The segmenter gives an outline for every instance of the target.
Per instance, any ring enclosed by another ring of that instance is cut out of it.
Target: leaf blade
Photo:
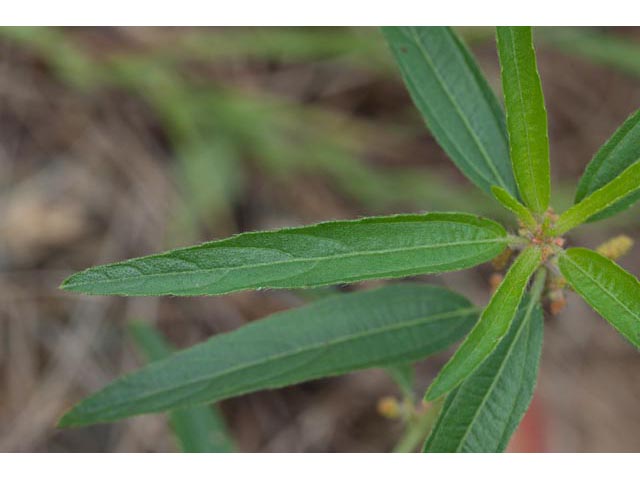
[[[492,186],[492,192],[495,198],[506,208],[515,214],[518,218],[520,220],[530,228],[534,228],[536,225],[536,221],[531,212],[507,191],[502,188],[497,186]]]
[[[563,234],[587,221],[596,215],[620,204],[620,202],[626,202],[628,198],[636,196],[640,190],[640,159],[627,168],[619,175],[612,180],[577,203],[561,214],[553,230],[559,234]]]
[[[637,110],[622,124],[599,150],[588,165],[578,184],[574,203],[578,203],[613,180],[640,158],[640,110]],[[628,195],[604,210],[594,215],[586,221],[590,222],[605,219],[628,208],[640,199],[640,191]]]
[[[168,413],[169,422],[179,444],[182,452],[196,453],[217,452],[234,452],[234,445],[228,434],[223,420],[215,408],[203,405],[179,410],[173,410]],[[171,355],[172,349],[161,334],[148,324],[140,322],[132,322],[129,326],[130,333],[136,344],[150,362],[161,360]]]
[[[453,31],[447,27],[384,27],[382,31],[392,51],[414,103],[422,115],[435,138],[455,164],[472,182],[489,194],[492,185],[500,185],[517,198],[518,194],[510,162],[504,114],[494,94],[470,53]]]
[[[546,109],[540,79],[537,68],[532,36],[531,27],[497,27],[496,34],[505,104],[511,160],[517,185],[525,204],[537,213],[544,213],[549,205],[550,183],[549,147]]]
[[[530,403],[537,379],[543,334],[543,316],[541,307],[534,295],[524,298],[519,308],[518,313],[509,331],[492,354],[486,359],[480,367],[455,390],[447,396],[440,415],[424,446],[424,452],[502,452],[506,447],[509,439],[520,422]]]
[[[594,251],[584,248],[570,248],[559,259],[560,271],[575,290],[589,305],[614,327],[617,331],[637,348],[640,349],[640,282],[632,275],[623,269],[614,262]]]
[[[372,278],[390,278],[426,273],[434,273],[465,268],[490,260],[505,248],[507,240],[505,229],[495,222],[468,214],[431,213],[367,218],[358,220],[329,222],[309,226],[265,232],[245,233],[227,239],[93,268],[72,275],[62,285],[63,289],[91,294],[114,295],[214,295],[249,289],[266,288],[301,288],[364,280]]]
[[[337,295],[298,309],[278,313],[232,332],[216,336],[205,342],[122,378],[80,403],[61,419],[60,426],[74,426],[115,420],[134,415],[212,402],[267,388],[273,388],[359,369],[414,362],[457,341],[470,329],[478,315],[478,310],[464,297],[439,287],[415,284],[399,284],[375,290]]]
[[[516,259],[472,330],[429,387],[425,395],[425,400],[432,401],[454,389],[479,367],[482,362],[489,356],[499,342],[508,331],[516,313],[529,279],[541,262],[541,251],[536,248],[528,248]]]

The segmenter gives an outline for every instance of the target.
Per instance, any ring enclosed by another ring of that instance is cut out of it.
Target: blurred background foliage
[[[57,284],[68,273],[91,265],[251,230],[372,214],[427,210],[472,211],[514,224],[491,198],[474,189],[453,167],[428,132],[406,94],[380,33],[372,28],[0,28],[0,330],[0,450],[161,451],[176,449],[163,416],[147,416],[108,426],[61,432],[52,428],[58,415],[78,398],[141,363],[123,326],[132,318],[145,318],[181,348],[281,309],[336,291],[335,287],[301,292],[249,292],[218,298],[186,299],[137,299],[81,298],[56,291]],[[511,448],[529,450],[638,450],[640,384],[637,354],[615,339],[589,310],[572,304],[564,314],[549,321],[540,387],[530,417]],[[549,115],[555,208],[561,210],[571,203],[577,179],[595,150],[640,103],[640,32],[636,29],[586,28],[541,28],[536,31],[540,67]],[[401,392],[384,372],[365,372],[222,402],[221,414],[195,424],[227,425],[237,449],[244,451],[383,451],[392,449],[403,427],[375,413],[378,397]],[[491,27],[457,29],[471,46],[492,85],[499,91],[499,75]],[[488,297],[491,268],[485,265],[468,274],[448,274],[427,280],[452,287],[482,304]],[[640,224],[637,206],[624,215],[579,230],[580,242],[593,246],[616,233],[638,234]],[[445,356],[417,367],[416,392],[425,388]],[[142,350],[159,332],[132,327]],[[639,274],[638,247],[622,264]],[[188,418],[171,422],[184,426],[194,422]]]

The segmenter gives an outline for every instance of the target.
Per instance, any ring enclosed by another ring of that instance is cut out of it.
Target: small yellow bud
[[[401,413],[401,408],[397,400],[393,397],[384,397],[379,400],[377,406],[377,410],[380,415],[386,418],[392,419],[396,419],[400,417]]]
[[[617,259],[629,252],[634,243],[632,239],[625,235],[620,235],[611,239],[610,239],[599,246],[596,251],[602,255],[612,260]]]

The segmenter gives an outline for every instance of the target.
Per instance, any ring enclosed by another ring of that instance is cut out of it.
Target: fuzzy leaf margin
[[[61,286],[66,290],[97,295],[149,296],[169,295],[186,296],[223,294],[250,289],[277,288],[303,288],[381,278],[391,278],[464,269],[491,260],[505,248],[508,240],[506,232],[498,223],[475,215],[459,213],[427,213],[364,218],[356,220],[326,222],[314,225],[270,231],[243,233],[230,238],[107,265],[93,267],[70,276]]]

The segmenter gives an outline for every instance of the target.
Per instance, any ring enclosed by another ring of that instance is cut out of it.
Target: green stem
[[[529,245],[529,241],[525,238],[519,236],[513,235],[508,235],[507,238],[508,246],[511,247],[515,248],[520,246],[521,247],[525,247]]]
[[[431,403],[430,408],[413,423],[407,429],[404,435],[393,449],[393,453],[408,453],[415,452],[429,434],[441,409],[444,402],[444,396]]]

